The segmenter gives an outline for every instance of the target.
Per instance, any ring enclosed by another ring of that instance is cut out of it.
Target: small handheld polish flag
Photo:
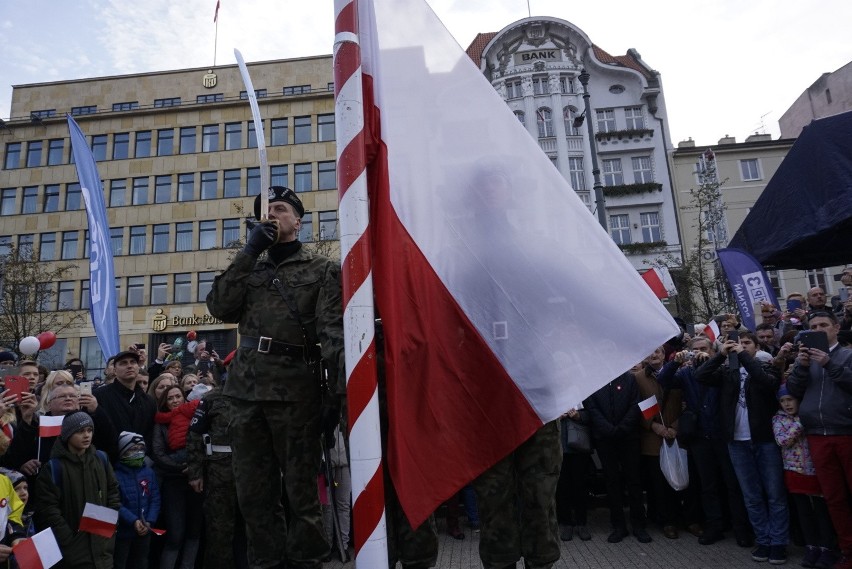
[[[706,326],[703,333],[711,342],[715,342],[715,340],[719,337],[720,333],[718,324],[715,319],[711,319],[710,323]]]
[[[101,536],[107,538],[111,538],[116,530],[118,518],[118,511],[113,509],[89,503],[86,503],[79,526],[79,530]]]
[[[48,528],[36,534],[31,538],[24,540],[13,547],[13,551],[16,560],[19,567],[30,569],[48,569],[61,561],[62,556],[55,538],[51,529]]]
[[[60,435],[64,416],[54,416],[44,415],[39,418],[39,437],[45,438],[48,437],[55,437]]]
[[[638,404],[642,413],[644,418],[647,420],[651,419],[652,417],[660,412],[660,408],[657,399],[655,395],[653,395],[647,399],[642,401]]]

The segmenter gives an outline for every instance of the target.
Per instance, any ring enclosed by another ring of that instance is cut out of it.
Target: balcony
[[[595,134],[595,138],[598,142],[598,147],[600,151],[613,150],[629,150],[635,148],[646,148],[653,145],[653,141],[654,129],[627,129],[607,132],[599,132]]]
[[[557,146],[556,139],[552,137],[546,138],[539,138],[538,141],[541,148],[545,153],[557,153]]]
[[[638,195],[655,192],[662,192],[662,184],[654,182],[646,183],[623,184],[619,185],[607,186],[603,187],[604,196],[608,198],[613,197],[623,197],[627,196]]]
[[[622,250],[625,255],[638,255],[659,252],[667,248],[669,244],[665,241],[659,241],[655,242],[647,242],[624,244],[618,244],[618,247]]]

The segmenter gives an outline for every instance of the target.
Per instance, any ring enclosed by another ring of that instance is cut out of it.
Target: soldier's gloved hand
[[[341,411],[339,398],[335,397],[328,397],[323,403],[321,408],[320,425],[324,439],[325,448],[329,449],[334,447],[336,441],[335,430],[339,424]]]
[[[262,223],[258,223],[251,231],[248,238],[245,246],[243,250],[246,254],[256,257],[276,242],[278,237],[278,231],[277,224],[273,221],[267,221]]]

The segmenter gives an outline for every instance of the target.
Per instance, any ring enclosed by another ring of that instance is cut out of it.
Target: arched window
[[[563,110],[564,121],[565,127],[565,131],[568,136],[581,136],[582,134],[580,126],[574,128],[574,121],[580,114],[576,108],[572,106],[566,106]]]
[[[525,113],[522,111],[514,111],[514,114],[521,124],[525,126]]]
[[[552,114],[550,109],[544,107],[537,109],[537,121],[539,138],[554,137],[552,119]]]

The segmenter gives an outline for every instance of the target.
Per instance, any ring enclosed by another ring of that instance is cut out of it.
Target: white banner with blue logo
[[[761,302],[767,302],[777,307],[778,303],[774,289],[763,267],[752,255],[740,249],[733,248],[717,249],[717,255],[725,273],[735,300],[740,310],[741,320],[744,326],[750,330],[755,332],[756,322],[755,314],[760,308],[755,308],[755,304]]]
[[[71,116],[67,114],[72,149],[82,195],[84,199],[88,219],[90,246],[90,312],[94,330],[105,358],[108,358],[120,352],[119,333],[114,269],[110,239],[110,228],[107,220],[104,194],[96,163],[85,137],[78,125]]]

